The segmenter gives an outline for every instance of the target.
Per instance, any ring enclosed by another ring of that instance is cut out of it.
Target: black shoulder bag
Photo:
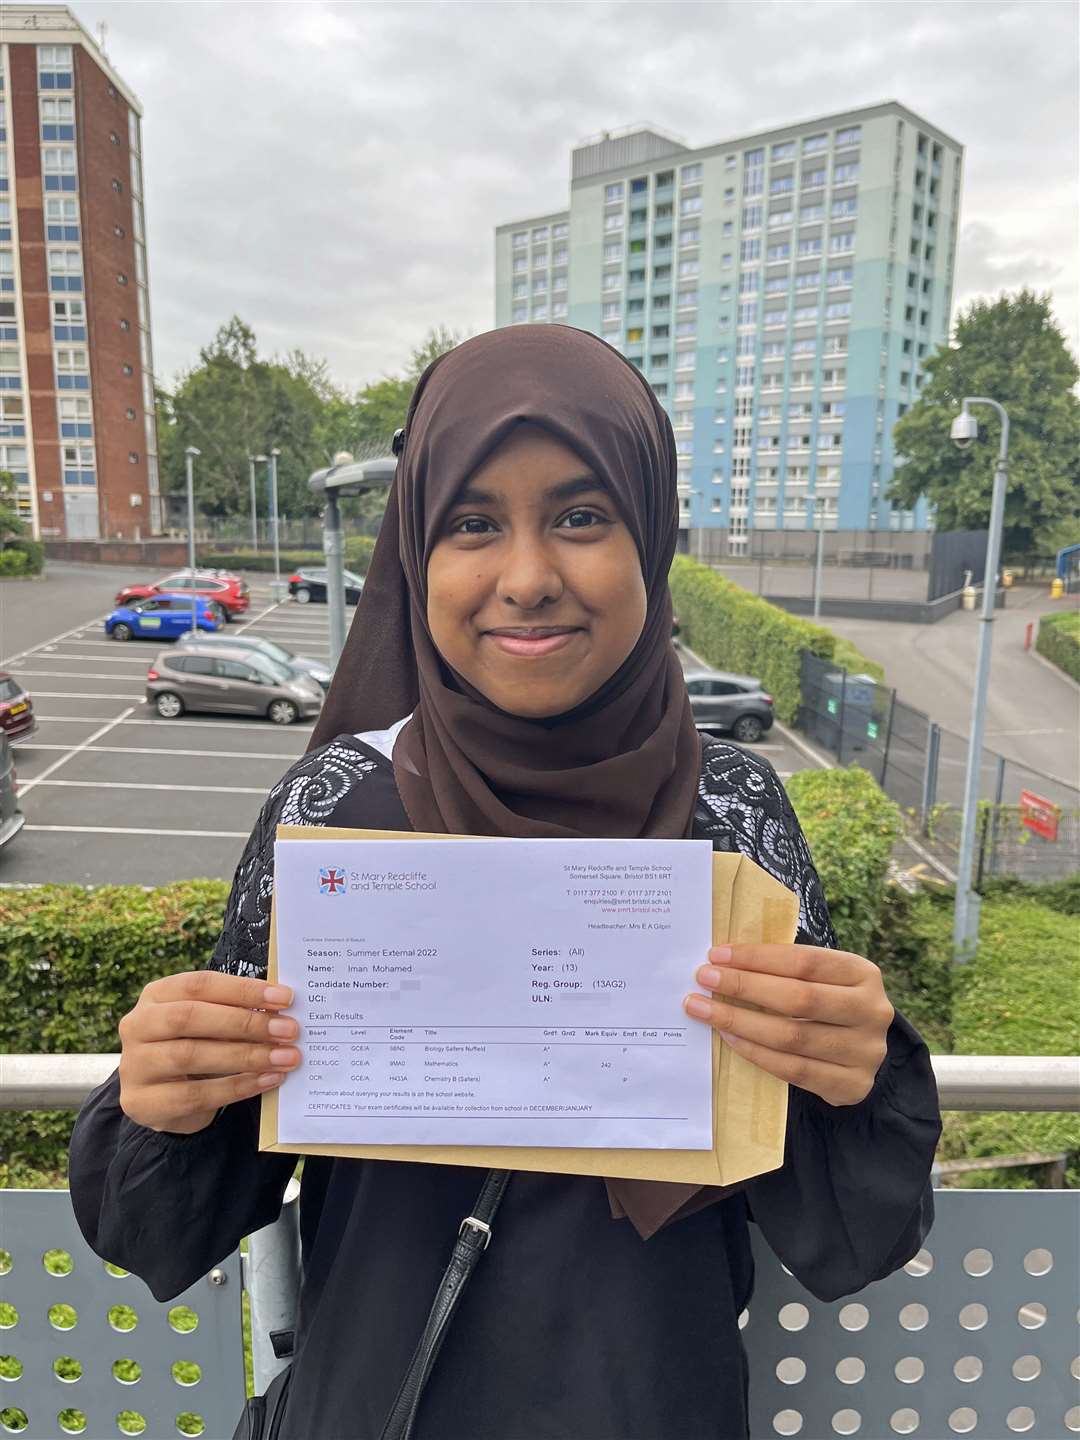
[[[472,1211],[463,1219],[424,1329],[381,1433],[381,1440],[410,1440],[423,1391],[469,1279],[492,1238],[492,1223],[510,1177],[509,1171],[489,1170]],[[275,1377],[264,1394],[248,1400],[232,1440],[280,1440],[287,1402],[291,1365]],[[278,1357],[292,1354],[292,1332],[276,1332],[271,1337]]]

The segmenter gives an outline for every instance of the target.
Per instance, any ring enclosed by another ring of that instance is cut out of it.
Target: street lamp
[[[282,600],[280,565],[277,481],[277,459],[281,452],[276,446],[269,451],[271,490],[271,516],[275,580],[271,589],[276,601]]]
[[[196,588],[193,490],[193,460],[202,453],[196,446],[188,446],[185,451],[186,486],[188,519],[188,552],[192,610],[191,619],[192,638],[195,639],[197,634],[197,612],[198,598]]]
[[[253,550],[257,554],[258,548],[257,511],[255,465],[259,463],[265,463],[267,456],[261,455],[248,455],[249,465],[249,474],[252,530]]]
[[[960,414],[951,422],[950,437],[959,448],[967,449],[978,437],[978,421],[969,411],[970,406],[987,404],[997,412],[1001,420],[1001,436],[994,477],[986,555],[983,595],[964,796],[953,932],[954,959],[960,964],[973,958],[977,942],[980,898],[971,886],[976,828],[980,767],[985,721],[985,711],[989,680],[997,571],[1000,557],[1007,475],[1009,420],[1007,412],[997,401],[984,397],[964,397]]]

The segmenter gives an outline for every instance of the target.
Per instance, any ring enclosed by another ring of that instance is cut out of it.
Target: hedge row
[[[681,637],[692,650],[716,668],[759,677],[774,699],[776,716],[785,723],[795,723],[800,703],[800,654],[804,649],[826,660],[842,661],[847,668],[881,677],[881,669],[845,642],[843,658],[837,655],[838,639],[830,630],[787,612],[754,595],[708,567],[681,555],[672,564],[669,582]]]
[[[201,553],[205,560],[213,563],[216,568],[264,573],[272,573],[274,569],[273,551],[261,550],[257,552],[249,550],[219,551],[205,550]],[[346,567],[362,574],[366,573],[375,541],[369,536],[351,536],[344,541],[344,559]],[[325,553],[319,549],[280,551],[281,570],[325,565]]]
[[[43,543],[29,539],[16,538],[7,541],[0,553],[0,577],[26,577],[40,574],[43,570],[45,554]]]
[[[847,770],[806,770],[793,775],[785,786],[811,849],[841,947],[867,956],[883,910],[890,858],[902,825],[899,807],[882,792],[868,771],[853,767]]]
[[[1040,619],[1036,641],[1036,650],[1074,679],[1080,683],[1080,612],[1072,611],[1051,615],[1045,615]]]

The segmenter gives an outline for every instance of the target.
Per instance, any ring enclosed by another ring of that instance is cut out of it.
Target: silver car
[[[177,718],[187,710],[232,714],[260,715],[282,725],[318,716],[325,696],[318,682],[306,674],[294,672],[268,656],[240,647],[230,648],[214,642],[210,645],[189,644],[160,651],[147,674],[146,699],[163,719]]]
[[[0,848],[19,833],[25,823],[25,818],[18,805],[15,770],[12,746],[4,733],[0,730]]]
[[[215,648],[226,647],[238,650],[243,649],[261,653],[292,671],[310,675],[324,691],[328,690],[332,677],[331,673],[325,662],[291,652],[268,638],[246,633],[242,635],[192,636],[190,628],[179,637],[178,644],[186,648],[193,644],[209,645]]]
[[[753,743],[773,726],[773,697],[764,692],[760,680],[753,677],[708,669],[692,669],[684,673],[696,727],[705,732],[731,732],[739,743]]]

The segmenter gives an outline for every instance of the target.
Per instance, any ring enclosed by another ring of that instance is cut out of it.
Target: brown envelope
[[[713,1033],[714,1135],[712,1151],[471,1146],[282,1144],[277,1141],[278,1095],[276,1090],[263,1094],[259,1148],[275,1152],[406,1161],[726,1186],[780,1167],[784,1159],[788,1085],[737,1055]],[[752,861],[738,854],[713,854],[713,944],[729,942],[792,943],[797,928],[798,898]],[[276,838],[323,842],[329,839],[485,839],[416,833],[279,825]],[[277,977],[276,920],[272,910],[268,976],[273,983]],[[687,990],[694,988],[693,974],[698,957],[688,959]]]

